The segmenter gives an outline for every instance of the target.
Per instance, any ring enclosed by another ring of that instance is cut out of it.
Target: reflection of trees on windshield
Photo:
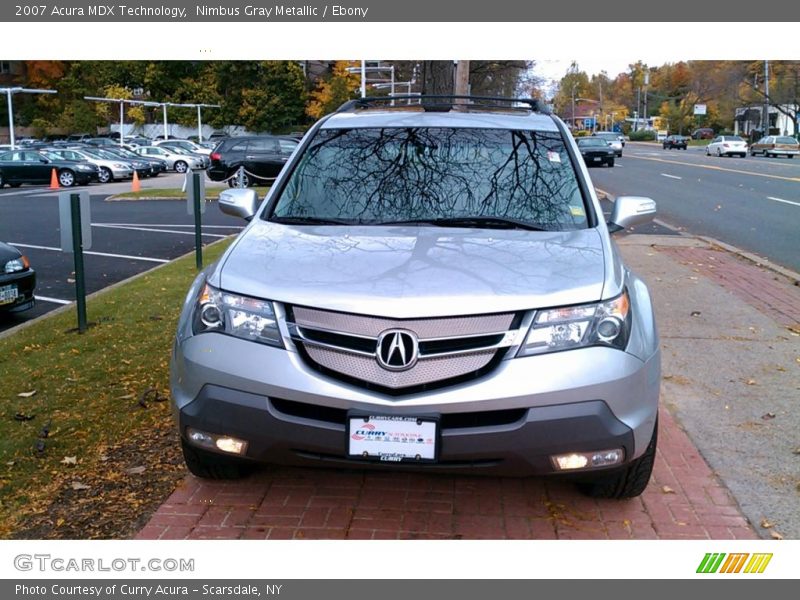
[[[521,220],[552,229],[573,229],[587,226],[584,205],[570,159],[558,133],[480,129],[413,128],[323,130],[318,133],[291,177],[277,204],[274,215],[282,217],[316,217],[367,223],[445,218],[496,217]]]

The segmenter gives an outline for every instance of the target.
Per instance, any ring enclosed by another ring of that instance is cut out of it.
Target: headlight
[[[22,256],[16,259],[13,259],[5,263],[4,268],[5,273],[8,274],[23,271],[29,268],[29,262],[26,256]]]
[[[630,301],[626,290],[621,295],[611,300],[595,304],[543,310],[538,312],[522,346],[517,355],[524,356],[597,345],[624,349],[627,344],[630,328]]]
[[[119,163],[114,163],[113,166],[115,168],[120,169],[131,168],[127,165],[126,165]]]
[[[193,332],[197,334],[208,332],[218,332],[248,340],[279,347],[283,346],[273,306],[269,301],[224,292],[206,284],[201,290],[196,301],[193,318]]]

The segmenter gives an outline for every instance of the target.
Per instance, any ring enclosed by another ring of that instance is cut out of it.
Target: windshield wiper
[[[547,231],[548,229],[536,224],[510,218],[501,217],[479,216],[473,217],[457,217],[425,219],[415,219],[403,221],[394,221],[377,223],[380,225],[429,225],[445,227],[482,228],[505,229],[521,229],[533,231]]]
[[[322,218],[307,216],[294,216],[280,217],[274,216],[268,220],[275,223],[291,225],[353,225],[352,221],[341,220],[326,218]]]

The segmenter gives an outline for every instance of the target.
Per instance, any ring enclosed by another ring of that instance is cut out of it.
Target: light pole
[[[158,106],[159,104],[154,102],[117,98],[93,97],[87,97],[89,96],[83,98],[86,100],[102,102],[119,102],[119,139],[120,147],[123,147],[124,143],[124,134],[123,130],[124,124],[124,106],[126,103],[134,105],[153,106]]]
[[[384,66],[386,67],[376,66],[366,67],[366,61],[361,61],[361,67],[348,67],[346,72],[353,73],[360,72],[361,76],[361,98],[366,97],[366,85],[368,81],[365,74],[369,71],[376,71],[381,72],[389,70],[390,72],[390,77],[391,95],[394,95],[395,77],[395,69],[394,65]]]
[[[12,150],[15,149],[15,140],[13,116],[13,108],[12,95],[19,93],[48,94],[57,94],[56,90],[37,89],[17,87],[10,87],[6,88],[0,88],[0,92],[7,94],[8,117],[9,121],[9,131],[10,145]]]
[[[769,131],[769,67],[768,60],[764,60],[764,72],[765,78],[764,95],[763,120],[764,125],[762,128],[762,137],[770,135]]]
[[[197,112],[197,119],[198,141],[202,143],[202,125],[201,108],[220,108],[220,105],[213,104],[209,104],[179,103],[166,103],[170,106],[176,107],[195,108],[196,106]],[[166,138],[166,129],[165,131],[165,140]]]

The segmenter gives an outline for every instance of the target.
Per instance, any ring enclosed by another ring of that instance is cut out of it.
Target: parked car
[[[600,138],[608,142],[609,144],[614,150],[617,157],[622,157],[622,155],[624,144],[618,133],[614,132],[594,132],[591,136]]]
[[[63,187],[71,187],[75,185],[85,185],[92,181],[97,181],[99,177],[99,170],[97,166],[87,162],[67,160],[56,155],[41,151],[29,150],[15,150],[0,154],[0,188],[7,184],[14,188],[22,184],[41,184],[50,183],[53,170],[56,172],[59,185]]]
[[[130,163],[122,162],[121,159],[109,159],[100,154],[93,153],[89,150],[70,149],[54,147],[48,150],[49,153],[57,156],[63,159],[77,161],[85,161],[96,165],[99,171],[98,176],[98,182],[103,183],[113,182],[116,179],[125,179],[133,177],[133,169]]]
[[[93,146],[102,147],[115,146],[119,146],[119,142],[112,139],[108,137],[96,137],[94,138],[90,138],[83,140],[83,143]]]
[[[604,139],[600,137],[585,137],[576,139],[579,151],[584,161],[587,166],[598,166],[606,165],[610,167],[614,167],[616,152],[612,146]]]
[[[767,136],[762,138],[750,146],[750,152],[751,156],[761,153],[766,157],[774,157],[785,156],[791,159],[796,155],[800,153],[800,142],[794,138],[787,136]]]
[[[719,157],[736,155],[744,158],[747,156],[748,148],[747,142],[739,136],[734,136],[722,135],[714,138],[706,147],[706,156],[714,154]]]
[[[162,140],[154,143],[154,146],[175,149],[179,148],[190,153],[200,155],[209,156],[212,150],[208,148],[187,140],[168,140],[164,141]]]
[[[345,468],[374,468],[518,475],[571,473],[592,496],[622,498],[639,495],[648,484],[656,451],[660,363],[658,336],[646,284],[626,267],[609,233],[651,220],[656,203],[644,197],[617,197],[608,225],[565,123],[528,100],[531,110],[509,108],[427,112],[423,106],[393,110],[376,99],[350,102],[312,127],[262,203],[254,189],[225,189],[218,200],[223,211],[250,221],[240,236],[191,286],[180,317],[171,362],[171,397],[188,469],[201,477],[237,477],[248,463],[260,462]]]
[[[86,133],[82,133],[78,134],[71,134],[66,137],[66,141],[72,143],[78,142],[82,142],[93,137],[95,137],[90,134]]]
[[[34,292],[36,281],[35,271],[31,268],[28,258],[13,246],[0,242],[0,313],[24,311],[33,307],[35,303]]]
[[[184,154],[156,146],[145,146],[136,149],[136,153],[142,156],[150,158],[157,158],[166,162],[168,169],[173,170],[179,173],[185,173],[187,170],[204,169],[204,161],[201,156]]]
[[[688,140],[685,136],[679,135],[668,135],[662,143],[663,149],[680,149],[687,150]]]
[[[141,177],[143,172],[147,176],[154,177],[168,170],[167,162],[161,159],[142,156],[126,148],[114,147],[115,148],[108,147],[101,149],[103,153],[121,158],[131,163],[133,167]]]
[[[298,145],[298,141],[293,139],[275,136],[243,136],[230,138],[221,141],[210,155],[210,166],[208,170],[208,177],[214,181],[222,181],[229,178],[237,172],[240,166],[245,167],[244,182],[245,186],[272,180],[278,176],[289,157]]]
[[[694,130],[691,134],[691,138],[695,140],[706,139],[712,139],[716,136],[712,128],[699,128]]]

